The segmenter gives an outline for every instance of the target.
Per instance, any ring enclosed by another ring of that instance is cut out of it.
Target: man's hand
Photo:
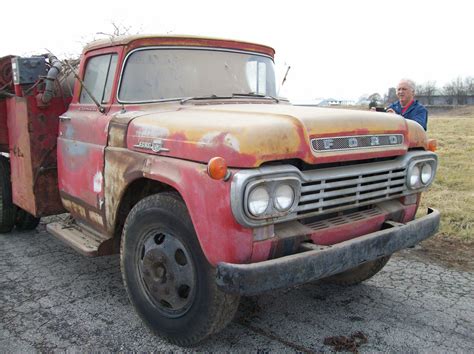
[[[391,108],[389,108],[385,111],[388,113],[397,113]]]

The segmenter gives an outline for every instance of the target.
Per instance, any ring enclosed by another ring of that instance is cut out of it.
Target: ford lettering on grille
[[[382,135],[366,135],[360,136],[338,137],[315,138],[311,140],[311,146],[314,151],[319,152],[343,150],[360,149],[365,148],[402,145],[404,140],[403,135],[399,134],[386,134]]]

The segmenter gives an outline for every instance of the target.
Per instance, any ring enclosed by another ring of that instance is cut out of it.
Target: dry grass
[[[428,131],[430,137],[438,140],[438,146],[439,166],[436,179],[429,191],[424,194],[420,210],[426,210],[427,205],[440,210],[442,215],[440,234],[451,238],[455,238],[465,241],[474,241],[474,107],[435,114],[437,115],[430,117]]]

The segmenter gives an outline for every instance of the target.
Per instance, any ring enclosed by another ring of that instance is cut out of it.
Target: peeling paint
[[[72,141],[72,142],[65,144],[67,150],[69,155],[73,157],[76,156],[84,156],[87,154],[88,150],[87,146],[86,146],[82,143],[77,143],[79,142]]]
[[[230,134],[226,134],[224,139],[225,145],[226,145],[232,149],[237,152],[240,152],[240,146],[239,141],[237,138]]]
[[[139,137],[162,138],[166,138],[169,134],[169,129],[165,128],[166,127],[152,126],[147,126],[143,127],[137,126],[136,136]]]
[[[204,145],[208,145],[217,144],[217,137],[222,133],[218,131],[211,131],[213,132],[209,132],[202,136],[198,143]]]
[[[99,171],[94,175],[93,182],[93,188],[94,192],[99,193],[102,191],[103,176],[101,172]]]
[[[211,146],[215,147],[219,146],[222,142],[221,143],[221,138],[223,135],[223,142],[225,146],[229,147],[236,152],[240,152],[240,144],[238,138],[233,135],[229,133],[225,133],[217,131],[212,131],[202,136],[198,143],[205,146]]]

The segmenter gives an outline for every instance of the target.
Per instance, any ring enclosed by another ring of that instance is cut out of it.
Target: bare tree
[[[415,91],[416,94],[420,96],[425,96],[427,99],[427,103],[429,104],[433,104],[433,96],[438,93],[438,89],[436,85],[436,81],[428,81],[424,83],[416,86]]]
[[[459,77],[450,82],[444,86],[444,94],[450,97],[450,104],[454,104],[461,105],[466,104],[466,100],[467,92],[465,84],[465,80]]]
[[[132,30],[132,26],[127,26],[123,24],[118,24],[114,22],[110,23],[113,27],[112,33],[102,32],[98,32],[95,34],[100,35],[105,35],[109,37],[112,39],[120,36],[132,34],[131,32]],[[138,32],[134,33],[137,34]]]
[[[465,81],[466,93],[468,95],[474,95],[474,77],[466,77],[464,81]]]

